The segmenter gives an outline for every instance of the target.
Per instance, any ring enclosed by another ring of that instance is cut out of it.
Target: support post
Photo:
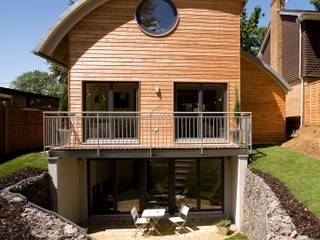
[[[237,167],[237,180],[236,199],[236,206],[235,219],[235,223],[238,229],[242,228],[241,227],[242,218],[243,212],[243,207],[244,195],[245,183],[246,173],[248,162],[248,155],[240,155],[238,156]]]

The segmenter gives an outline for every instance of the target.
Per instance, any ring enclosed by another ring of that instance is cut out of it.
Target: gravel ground
[[[307,236],[311,238],[320,239],[320,220],[317,219],[314,214],[309,211],[307,207],[303,204],[298,202],[295,198],[289,191],[282,182],[270,175],[255,169],[251,169],[253,173],[254,173],[264,179],[264,180],[269,186],[279,199],[282,206],[286,211],[288,215],[292,218],[293,222],[296,227],[299,234]]]

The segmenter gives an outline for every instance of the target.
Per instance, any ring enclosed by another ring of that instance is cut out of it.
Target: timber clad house
[[[287,97],[287,101],[286,114],[290,130],[299,128],[299,126],[308,125],[320,125],[320,30],[320,13],[315,11],[293,10],[288,10],[284,9],[284,0],[273,5],[270,26],[259,54],[259,57],[268,64],[289,83],[292,89]]]
[[[111,216],[115,218],[128,216],[133,205],[140,211],[146,208],[162,207],[166,209],[168,214],[176,214],[181,204],[176,195],[184,195],[184,203],[191,207],[191,217],[203,217],[228,216],[234,219],[239,228],[241,223],[242,201],[248,157],[252,143],[278,143],[285,139],[285,97],[290,87],[277,73],[261,60],[240,50],[240,15],[244,4],[243,0],[142,0],[79,0],[65,12],[37,47],[35,53],[48,59],[64,64],[69,69],[69,112],[49,112],[45,114],[44,134],[44,144],[49,153],[49,171],[53,181],[52,193],[57,212],[75,222],[97,215]]]

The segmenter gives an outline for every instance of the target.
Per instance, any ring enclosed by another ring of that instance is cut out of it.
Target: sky
[[[47,61],[35,55],[31,52],[37,45],[40,40],[63,12],[67,9],[69,0],[11,0],[9,1],[3,1],[1,5],[2,10],[0,16],[0,86],[9,87],[11,82],[24,72],[36,70],[47,71],[48,69]],[[260,25],[268,25],[269,21],[269,10],[270,0],[249,0],[246,7],[249,13],[253,10],[255,6],[260,5],[265,16],[261,20]],[[289,0],[287,4],[286,8],[291,9],[314,9],[308,0]]]

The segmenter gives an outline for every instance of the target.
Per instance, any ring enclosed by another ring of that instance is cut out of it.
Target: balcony
[[[125,112],[44,112],[44,146],[45,150],[68,150],[94,149],[98,151],[104,149],[151,149],[199,149],[230,148],[251,148],[252,140],[251,126],[252,120],[251,113],[201,112],[175,112],[167,113]]]

